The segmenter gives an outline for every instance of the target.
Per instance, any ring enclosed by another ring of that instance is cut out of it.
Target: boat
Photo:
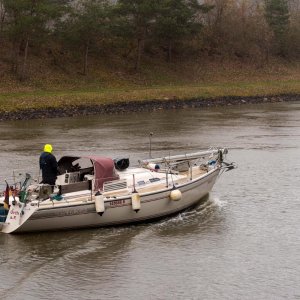
[[[140,160],[138,165],[133,167],[129,166],[129,158],[116,159],[100,156],[63,156],[58,162],[58,168],[59,174],[54,187],[40,183],[29,174],[26,175],[23,181],[12,185],[6,184],[6,191],[0,196],[0,224],[2,233],[17,233],[41,231],[53,231],[119,225],[148,221],[178,213],[196,204],[211,191],[220,174],[235,167],[234,163],[227,163],[224,159],[228,151],[224,147],[191,153]]]

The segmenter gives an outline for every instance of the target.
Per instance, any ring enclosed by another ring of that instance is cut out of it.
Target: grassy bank
[[[178,99],[205,98],[215,98],[227,96],[239,96],[243,97],[265,95],[294,94],[300,94],[300,81],[269,81],[265,82],[257,82],[253,83],[249,82],[235,83],[210,84],[194,85],[170,86],[160,86],[145,88],[106,89],[94,91],[78,90],[36,91],[30,92],[4,93],[0,94],[0,99],[1,111],[9,111],[24,110],[34,108],[38,108],[60,107],[70,105],[74,106],[98,104],[107,104],[121,102],[150,100],[155,99],[159,100]]]
[[[102,71],[95,71],[87,77],[80,76],[75,72],[70,71],[63,76],[59,76],[52,71],[46,71],[47,75],[35,73],[30,82],[20,83],[5,77],[0,84],[0,112],[10,112],[20,110],[33,109],[56,108],[68,106],[93,105],[107,104],[119,102],[139,101],[156,99],[157,100],[201,98],[205,99],[232,96],[246,97],[251,96],[290,94],[300,94],[300,66],[295,64],[289,66],[280,64],[262,69],[258,69],[248,65],[226,65],[210,64],[199,68],[190,64],[168,66],[150,65],[143,71],[137,74],[131,72],[124,67],[119,70],[112,70],[107,66],[102,65],[94,69]]]

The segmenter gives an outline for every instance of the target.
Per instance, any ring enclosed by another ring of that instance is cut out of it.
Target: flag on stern
[[[10,189],[8,184],[6,181],[6,188],[5,195],[4,204],[4,208],[7,210],[9,210],[9,199]]]

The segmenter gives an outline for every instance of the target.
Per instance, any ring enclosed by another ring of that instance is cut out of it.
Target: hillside
[[[52,1],[44,0],[39,1],[23,0],[8,1],[0,0],[0,109],[2,113],[29,109],[66,108],[72,106],[97,105],[135,100],[202,99],[238,96],[236,97],[292,94],[300,94],[300,10],[295,0],[242,1],[214,0],[199,1],[195,0],[162,0],[158,1],[140,0],[78,0],[75,4],[67,0]]]
[[[85,76],[80,73],[80,60],[74,63],[64,61],[63,67],[53,63],[53,58],[48,55],[42,59],[34,56],[30,57],[29,73],[31,77],[21,83],[9,73],[9,64],[2,61],[1,66],[0,95],[1,111],[9,111],[21,109],[55,107],[69,105],[81,105],[111,103],[121,101],[158,99],[172,99],[211,98],[227,96],[244,96],[290,94],[300,94],[300,64],[276,60],[262,66],[258,66],[252,62],[216,60],[210,60],[203,58],[196,60],[187,59],[171,63],[167,63],[162,59],[145,58],[141,70],[137,73],[132,67],[131,61],[110,57],[90,61],[89,75]]]

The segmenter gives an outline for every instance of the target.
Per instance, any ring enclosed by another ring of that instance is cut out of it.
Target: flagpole
[[[9,210],[9,186],[7,181],[5,178],[6,185],[5,198],[3,203],[4,205],[4,209]]]

